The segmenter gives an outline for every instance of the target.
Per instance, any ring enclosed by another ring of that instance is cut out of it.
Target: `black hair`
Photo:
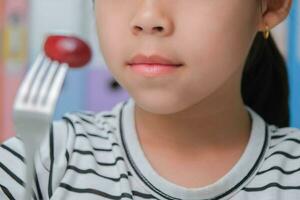
[[[271,33],[268,39],[264,39],[262,32],[258,32],[256,35],[245,64],[241,84],[242,96],[245,104],[257,112],[261,116],[262,116],[267,123],[275,125],[279,127],[286,127],[290,125],[289,104],[289,89],[287,68],[284,58],[273,39]]]

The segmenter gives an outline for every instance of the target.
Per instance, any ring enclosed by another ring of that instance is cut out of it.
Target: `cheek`
[[[98,30],[99,46],[101,50],[103,56],[105,60],[107,65],[114,70],[114,68],[120,67],[122,66],[119,65],[124,64],[125,59],[120,56],[124,55],[122,53],[122,49],[124,45],[124,37],[125,39],[124,30],[128,30],[128,27],[124,27],[125,23],[113,18],[102,20],[101,16],[99,16],[97,24]]]
[[[123,4],[116,0],[108,2],[104,2],[105,0],[103,2],[98,4],[96,12],[96,16],[97,28],[98,32],[99,46],[103,54],[104,58],[108,66],[115,66],[116,62],[120,60],[119,56],[120,56],[121,49],[124,44],[125,35],[128,33],[124,33],[128,28],[126,21],[123,19],[126,19],[125,13],[120,12],[119,9],[122,9]]]
[[[188,19],[193,23],[186,23],[178,21],[179,28],[176,37],[177,37],[176,41],[183,41],[178,38],[185,38],[184,42],[180,43],[180,50],[182,58],[185,60],[187,66],[186,75],[189,79],[181,80],[187,84],[183,87],[190,88],[184,91],[193,95],[194,91],[196,90],[199,96],[206,95],[220,87],[229,79],[237,81],[238,75],[242,69],[256,32],[255,27],[255,11],[251,12],[249,10],[244,14],[240,14],[238,18],[235,13],[241,13],[240,9],[237,5],[234,9],[217,15],[203,12],[197,19]],[[195,87],[185,87],[189,84]]]
[[[128,41],[125,39],[125,35],[121,34],[129,27],[122,27],[118,26],[118,27],[111,26],[107,23],[108,24],[101,24],[102,30],[100,30],[98,35],[100,44],[99,43],[100,50],[101,48],[102,55],[105,61],[107,70],[111,73],[114,78],[121,86],[121,87],[130,91],[130,85],[134,85],[130,83],[131,78],[126,72],[126,65],[125,63],[130,56],[127,52],[134,52],[130,49],[131,45],[126,45],[124,41]]]
[[[251,44],[256,32],[255,28],[256,20],[255,10],[253,6],[253,11],[245,10],[246,14],[241,14],[240,6],[236,6],[225,12],[219,12],[219,14],[209,14],[209,12],[198,15],[198,19],[189,19],[192,23],[182,23],[178,25],[181,26],[177,35],[177,41],[180,41],[179,38],[185,38],[184,43],[181,43],[180,51],[184,54],[183,56],[186,60],[187,64],[196,70],[200,76],[207,77],[212,77],[212,75],[218,74],[221,76],[227,76],[242,67],[250,48]],[[238,18],[236,13],[240,13]]]

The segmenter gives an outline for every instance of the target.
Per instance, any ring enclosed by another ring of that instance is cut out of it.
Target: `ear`
[[[260,0],[261,2],[260,21],[258,26],[258,30],[260,31],[264,31],[265,30],[265,26],[268,25],[270,29],[271,29],[283,21],[288,15],[292,4],[292,0]]]

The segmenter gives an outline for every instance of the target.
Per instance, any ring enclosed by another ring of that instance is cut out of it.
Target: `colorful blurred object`
[[[111,108],[118,102],[122,99],[126,99],[129,97],[127,92],[123,89],[106,68],[100,68],[100,70],[98,69],[91,69],[88,76],[87,83],[87,88],[89,88],[87,97],[85,103],[85,108],[88,110],[104,110],[108,108]]]
[[[4,95],[4,83],[5,73],[3,59],[3,39],[4,21],[4,0],[0,0],[0,142],[1,140],[2,134],[4,127],[4,100],[3,93]]]
[[[87,4],[92,2],[83,0],[64,0],[58,1],[46,0],[42,2],[39,0],[0,0],[0,33],[1,37],[0,42],[1,51],[0,68],[0,142],[16,134],[15,133],[12,122],[12,111],[14,98],[20,83],[27,70],[35,59],[36,54],[41,50],[42,43],[49,32],[61,33],[76,32],[80,36],[87,37],[89,32],[88,28],[89,20],[87,16],[89,9]],[[83,110],[87,110],[98,111],[110,109],[118,102],[128,98],[126,91],[121,88],[113,79],[102,60],[99,62],[98,58],[93,62],[84,68],[69,70],[63,86],[62,93],[57,104],[56,110],[54,114],[54,119],[59,119],[67,112]],[[50,14],[52,9],[56,11],[54,15],[44,15],[46,8]],[[56,21],[59,13],[64,16],[64,20]],[[98,43],[93,37],[90,43],[94,45]],[[29,12],[33,12],[30,19],[26,16]],[[30,2],[32,10],[28,10]],[[97,57],[102,57],[98,53]]]
[[[2,74],[5,74],[3,78],[3,83],[4,87],[1,94],[2,98],[2,102],[1,103],[3,107],[4,117],[1,121],[2,125],[1,135],[1,139],[4,139],[14,134],[12,120],[12,112],[13,100],[19,84],[21,79],[24,72],[27,61],[27,54],[28,50],[27,45],[28,37],[27,32],[28,28],[27,14],[28,4],[26,0],[11,1],[7,0],[2,3],[2,13],[3,17],[2,24],[3,22],[2,37],[2,64],[3,62],[2,70]]]

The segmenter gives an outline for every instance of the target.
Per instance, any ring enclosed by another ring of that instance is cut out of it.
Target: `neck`
[[[140,139],[142,143],[155,144],[155,146],[167,146],[175,149],[196,150],[212,148],[226,148],[231,146],[234,144],[238,145],[242,143],[245,144],[248,140],[251,129],[251,119],[244,105],[238,88],[235,93],[227,94],[224,92],[217,92],[199,103],[190,107],[183,111],[166,115],[161,115],[147,112],[139,107],[135,103],[135,112],[136,128]]]

